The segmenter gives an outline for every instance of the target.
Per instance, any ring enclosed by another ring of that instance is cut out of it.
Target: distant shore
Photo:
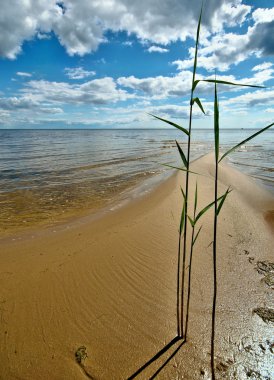
[[[21,240],[6,240],[1,242],[0,263],[1,294],[0,299],[1,336],[0,347],[0,378],[11,380],[16,378],[31,379],[85,379],[87,374],[94,379],[126,379],[176,335],[176,281],[178,226],[182,201],[180,186],[183,182],[183,174],[179,173],[172,176],[149,192],[123,206],[92,220],[87,218],[66,228],[49,229]],[[273,262],[273,246],[274,242],[273,223],[274,197],[250,178],[224,163],[220,167],[220,194],[230,185],[233,189],[221,213],[218,237],[218,280],[219,286],[217,312],[216,361],[219,377],[246,379],[250,373],[259,373],[263,376],[271,376],[271,358],[273,347],[271,322],[267,323],[258,311],[273,309],[271,282],[264,279],[272,273],[269,263]],[[189,330],[189,341],[159,375],[158,379],[176,379],[177,375],[194,380],[209,378],[210,322],[212,295],[212,211],[203,218],[201,235],[195,246],[194,259],[193,284]],[[206,175],[197,177],[199,185],[198,208],[213,200],[213,156],[209,154],[192,163],[191,170]],[[148,379],[163,362],[166,355],[137,378]],[[84,345],[87,355],[81,367],[75,358],[75,352]],[[195,187],[196,175],[191,175],[191,190]]]

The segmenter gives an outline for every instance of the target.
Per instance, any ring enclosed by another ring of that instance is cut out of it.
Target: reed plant
[[[213,290],[211,332],[211,364],[212,380],[215,380],[215,339],[216,317],[217,291],[217,242],[218,216],[229,194],[232,190],[230,185],[222,196],[218,196],[218,184],[219,164],[225,157],[250,140],[254,138],[274,125],[274,123],[268,125],[234,146],[220,156],[219,127],[219,108],[217,86],[218,84],[232,86],[260,88],[264,86],[242,84],[216,79],[216,73],[214,79],[196,79],[198,55],[199,40],[203,6],[202,5],[197,28],[195,46],[195,51],[192,75],[192,84],[190,94],[190,103],[188,129],[170,120],[151,114],[154,118],[174,127],[187,136],[187,152],[185,153],[177,140],[175,142],[183,166],[177,166],[166,164],[164,165],[185,172],[185,178],[184,187],[181,187],[182,198],[182,205],[179,224],[178,235],[177,266],[177,303],[176,307],[177,325],[177,335],[164,347],[127,379],[129,380],[133,379],[171,348],[175,344],[180,341],[180,343],[175,350],[168,358],[158,369],[150,379],[154,379],[179,350],[187,341],[190,303],[191,293],[192,268],[194,247],[202,228],[201,221],[202,216],[211,208],[214,207],[213,235],[213,250],[212,254],[213,258]],[[193,197],[194,201],[193,206],[193,216],[189,214],[190,206],[189,202],[190,194],[189,190],[190,174],[198,175],[202,173],[196,173],[190,170],[191,145],[193,112],[194,105],[198,106],[201,112],[205,114],[204,108],[200,99],[196,94],[198,87],[201,82],[205,82],[214,84],[214,134],[215,156],[214,200],[208,204],[201,210],[197,211],[199,187],[197,181]],[[189,252],[187,255],[187,234],[189,224],[191,229],[191,234]],[[186,281],[186,262],[188,258],[188,275]]]
[[[201,8],[196,34],[195,51],[192,75],[192,84],[190,98],[190,108],[189,115],[188,130],[181,126],[171,121],[152,115],[156,118],[161,120],[171,125],[187,135],[187,154],[185,154],[177,141],[176,144],[184,167],[176,168],[186,172],[185,183],[185,191],[182,191],[183,195],[183,202],[179,230],[178,249],[177,268],[177,335],[187,341],[187,336],[184,332],[184,320],[185,288],[185,275],[186,259],[187,245],[186,247],[187,239],[187,230],[188,226],[187,219],[188,215],[189,193],[189,188],[190,172],[189,168],[190,164],[191,142],[191,137],[193,116],[193,107],[195,102],[204,114],[205,113],[201,102],[198,97],[194,98],[194,93],[195,87],[198,51],[200,30],[202,15],[202,10]],[[183,234],[183,250],[181,253],[181,248],[182,232]]]
[[[227,156],[241,146],[273,126],[274,122],[270,124],[248,137],[231,148],[226,152],[219,158],[219,109],[217,87],[217,80],[215,80],[214,107],[214,134],[215,156],[215,176],[214,180],[215,184],[214,189],[214,222],[213,245],[213,280],[214,278],[213,288],[212,318],[211,347],[211,364],[212,380],[215,380],[215,366],[214,362],[215,356],[215,337],[216,315],[217,289],[217,236],[218,220],[218,216],[223,205],[225,201],[227,194],[231,191],[228,189],[225,195],[221,201],[218,206],[218,181],[219,163]],[[260,86],[249,86],[252,87],[262,87]],[[237,84],[240,86],[242,84]]]

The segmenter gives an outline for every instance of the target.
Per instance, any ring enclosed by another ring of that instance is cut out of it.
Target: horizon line
[[[67,130],[68,131],[77,131],[84,130],[90,131],[111,130],[159,130],[166,131],[164,130],[169,130],[178,131],[173,128],[0,128],[0,131],[56,131],[58,130],[63,131]],[[253,130],[257,129],[260,130],[260,128],[259,127],[239,128],[233,127],[231,128],[223,128],[220,130]],[[215,129],[213,128],[193,128],[193,130],[206,130],[211,131]],[[269,131],[271,130],[270,128]]]

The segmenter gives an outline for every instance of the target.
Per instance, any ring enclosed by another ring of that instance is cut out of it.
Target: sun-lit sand
[[[16,240],[5,240],[1,241],[0,266],[1,291],[0,296],[0,379],[6,380],[21,379],[84,379],[88,377],[95,379],[126,379],[176,335],[176,282],[178,227],[182,200],[179,185],[183,183],[183,174],[179,173],[169,178],[149,194],[105,215],[94,220],[71,224],[69,228],[51,229]],[[266,322],[253,311],[258,308],[271,309],[271,284],[264,281],[264,271],[259,269],[257,262],[273,261],[274,234],[270,224],[273,219],[274,199],[252,180],[224,163],[220,167],[220,195],[230,184],[234,190],[228,197],[219,218],[218,242],[218,300],[217,313],[216,360],[218,378],[245,379],[252,371],[266,375],[271,373],[271,358],[274,348],[271,324]],[[159,375],[159,379],[209,379],[212,290],[212,210],[201,219],[203,227],[194,252],[192,291],[188,341]],[[192,163],[192,170],[206,175],[198,177],[199,190],[198,207],[201,208],[213,200],[213,155],[208,155]],[[148,379],[168,356],[168,352],[140,375],[139,379]],[[87,355],[82,368],[75,359],[75,353],[80,346],[85,346]],[[195,186],[196,176],[192,174],[191,189]]]

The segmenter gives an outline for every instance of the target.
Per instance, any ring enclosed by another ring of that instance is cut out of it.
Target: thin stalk
[[[197,180],[196,182],[195,194],[194,201],[193,222],[191,222],[192,227],[191,246],[189,264],[188,283],[188,288],[187,303],[186,316],[185,333],[185,337],[187,337],[188,328],[189,310],[190,301],[191,287],[191,283],[192,265],[193,249],[195,240],[194,239],[195,234],[196,216],[197,205],[198,195]],[[197,237],[199,233],[200,232],[198,232]]]
[[[218,218],[217,211],[217,203],[218,181],[218,161],[216,158],[215,167],[215,194],[214,217],[214,226],[213,249],[213,294],[212,317],[212,323],[211,346],[211,362],[212,380],[215,380],[215,368],[214,364],[215,346],[215,329],[216,311],[217,289],[217,222]]]
[[[182,188],[181,187],[181,191],[184,199],[182,211],[181,216],[179,231],[178,251],[177,270],[177,334],[181,339],[180,320],[180,279],[181,259],[181,247],[182,231],[184,226],[185,220],[185,194]]]
[[[180,268],[181,264],[180,260],[181,242],[181,233],[179,233],[178,252],[178,261],[177,266],[178,264],[177,271],[177,335],[180,336],[181,336],[180,323],[180,285]]]
[[[215,151],[215,177],[214,212],[214,225],[213,248],[213,293],[212,316],[211,351],[211,362],[212,380],[215,380],[215,368],[214,364],[215,346],[215,327],[216,311],[217,289],[217,233],[218,211],[218,171],[219,149],[219,111],[217,90],[217,86],[215,81],[214,109],[214,129]]]
[[[188,292],[187,303],[186,316],[185,333],[185,337],[187,337],[188,328],[189,310],[190,301],[191,287],[191,280],[192,266],[192,262],[193,250],[194,242],[195,224],[192,228],[191,246],[190,257],[189,265],[188,282]],[[194,215],[194,221],[195,219],[195,213]]]
[[[185,186],[185,212],[184,235],[183,249],[182,268],[182,278],[181,301],[181,332],[182,336],[186,337],[184,334],[184,294],[185,272],[186,250],[187,225],[188,202],[189,182],[189,164],[190,156],[191,138],[192,116],[192,112],[193,106],[192,102],[193,98],[193,91],[191,91],[190,111],[189,124],[188,148],[187,157],[187,168]],[[193,71],[193,82],[194,84],[195,74]]]
[[[183,255],[182,262],[182,272],[181,295],[181,332],[182,338],[184,335],[184,294],[185,272],[186,250],[187,226],[188,203],[189,181],[189,173],[190,159],[191,137],[192,120],[193,106],[193,95],[195,87],[194,86],[197,63],[198,50],[200,27],[201,23],[202,11],[202,7],[201,10],[197,30],[196,41],[194,62],[193,69],[192,82],[190,102],[190,111],[189,120],[188,137],[187,160],[187,168],[185,186],[185,210],[184,233]],[[185,338],[186,341],[186,335]]]

